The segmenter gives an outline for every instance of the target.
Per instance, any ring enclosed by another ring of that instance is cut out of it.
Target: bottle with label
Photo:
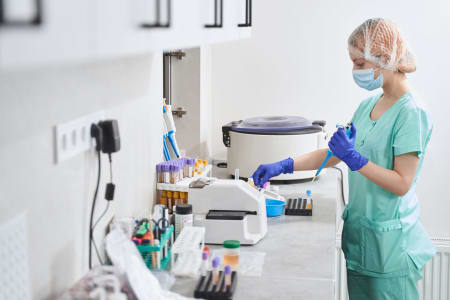
[[[177,238],[179,234],[183,229],[184,227],[189,226],[193,226],[193,220],[192,205],[190,204],[181,204],[176,206],[175,215],[175,238]]]

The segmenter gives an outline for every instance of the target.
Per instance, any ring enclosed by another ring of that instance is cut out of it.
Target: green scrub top
[[[370,113],[382,94],[368,98],[360,104],[351,121],[355,124],[357,131],[355,145],[355,149],[375,164],[388,169],[393,169],[395,156],[407,153],[416,152],[420,160],[413,183],[408,193],[403,196],[398,196],[380,187],[366,178],[358,172],[349,172],[349,202],[343,213],[344,225],[342,236],[342,246],[346,259],[348,269],[370,276],[381,277],[390,277],[403,276],[408,273],[408,255],[419,270],[435,253],[435,249],[419,221],[419,205],[416,195],[416,184],[423,161],[426,148],[432,132],[432,122],[430,117],[424,110],[417,106],[411,94],[407,92],[376,121],[371,120]]]

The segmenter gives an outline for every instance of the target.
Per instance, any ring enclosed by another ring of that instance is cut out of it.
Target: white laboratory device
[[[227,156],[228,174],[233,175],[235,169],[239,169],[241,178],[246,178],[250,177],[260,164],[273,163],[289,157],[295,157],[318,149],[327,147],[327,134],[324,129],[325,121],[316,121],[312,122],[304,118],[296,116],[268,116],[247,119],[242,121],[234,121],[222,126],[223,142],[227,149]],[[273,180],[294,180],[311,178],[315,175],[315,171],[296,171],[291,174],[282,174],[270,179]]]
[[[212,244],[221,244],[226,240],[237,240],[244,245],[253,245],[260,241],[267,233],[267,218],[265,200],[264,194],[263,194],[242,180],[203,178],[190,184],[189,191],[189,203],[192,204],[194,217],[194,226],[200,226],[205,227],[205,243]]]

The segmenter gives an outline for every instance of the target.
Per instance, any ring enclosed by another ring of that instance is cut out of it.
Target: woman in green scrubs
[[[395,25],[385,19],[369,19],[354,30],[349,39],[349,52],[353,65],[353,78],[359,86],[368,90],[382,88],[384,92],[365,100],[360,104],[352,118],[352,133],[348,138],[343,129],[338,129],[329,142],[330,149],[335,155],[327,162],[328,167],[343,161],[349,168],[349,201],[343,213],[344,226],[342,236],[342,248],[346,258],[348,290],[351,300],[377,299],[393,299],[412,300],[419,299],[416,283],[422,276],[422,267],[435,253],[435,249],[419,221],[419,206],[416,194],[416,185],[432,130],[432,122],[430,116],[414,102],[405,73],[414,72],[416,67],[414,58],[405,40]],[[269,179],[282,173],[291,173],[298,170],[316,170],[327,154],[328,149],[322,149],[294,158],[289,158],[276,163],[261,165],[253,175],[254,183],[261,186]]]

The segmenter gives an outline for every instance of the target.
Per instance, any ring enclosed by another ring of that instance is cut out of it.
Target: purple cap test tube
[[[231,285],[231,267],[230,265],[226,265],[224,269],[225,279],[225,285],[226,287],[230,287]]]
[[[215,256],[212,262],[212,267],[214,268],[218,268],[220,264],[220,258],[216,256],[216,258]]]
[[[207,268],[208,253],[207,251],[203,251],[202,254],[202,259],[201,274],[202,276],[206,276]]]

